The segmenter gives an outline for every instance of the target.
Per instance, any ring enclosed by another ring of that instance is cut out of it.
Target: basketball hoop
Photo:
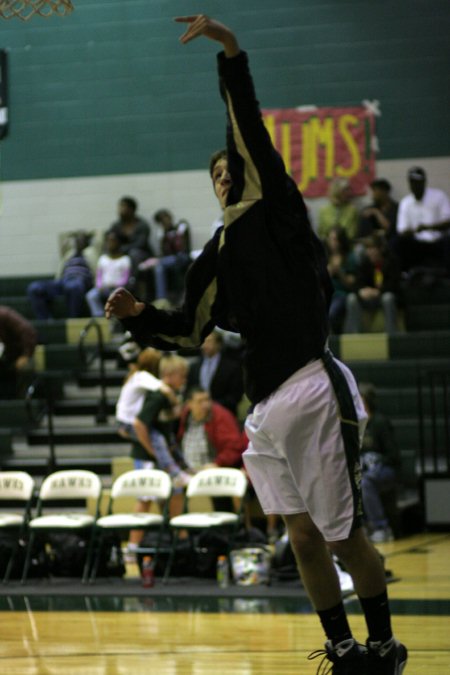
[[[6,19],[16,17],[24,21],[26,21],[36,14],[46,18],[54,14],[63,16],[72,12],[73,8],[71,0],[0,0],[0,16]]]

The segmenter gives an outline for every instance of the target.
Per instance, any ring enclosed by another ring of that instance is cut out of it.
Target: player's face
[[[221,158],[215,163],[212,173],[212,178],[214,190],[222,209],[224,209],[226,205],[228,193],[232,184],[231,176],[228,171],[228,163],[226,158]]]

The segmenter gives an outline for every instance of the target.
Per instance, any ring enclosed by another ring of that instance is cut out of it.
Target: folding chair
[[[175,555],[180,530],[187,530],[189,534],[196,532],[217,529],[225,531],[229,534],[227,555],[229,556],[237,531],[243,520],[244,497],[247,489],[248,482],[244,473],[238,469],[230,468],[209,468],[199,472],[192,477],[187,488],[184,504],[183,514],[170,519],[169,526],[173,533],[172,545],[165,571],[163,582],[167,583]],[[236,512],[224,511],[189,512],[189,505],[191,498],[200,496],[215,497],[232,497],[240,499],[240,505]]]
[[[25,534],[26,528],[31,516],[31,505],[35,484],[33,478],[25,472],[19,471],[6,471],[0,473],[0,500],[4,501],[13,502],[15,509],[20,510],[20,514],[7,511],[0,512],[0,532],[7,532],[13,534],[15,539],[8,562],[6,566],[3,581],[5,583],[9,580],[13,567],[14,562],[19,549],[20,540]]]
[[[91,564],[95,527],[95,523],[98,517],[102,486],[100,479],[95,473],[85,470],[65,470],[55,472],[49,475],[44,479],[39,492],[36,517],[31,519],[28,525],[29,535],[22,578],[22,584],[26,581],[30,564],[33,543],[37,534],[45,535],[51,532],[66,532],[88,534],[89,540],[82,578],[83,583],[87,580]],[[49,503],[79,500],[85,500],[89,498],[95,499],[95,516],[90,515],[85,507],[83,511],[77,511],[61,510],[59,503],[57,511],[48,512]]]
[[[154,552],[156,565],[162,534],[168,522],[168,510],[169,500],[172,493],[172,483],[170,475],[166,472],[155,469],[139,469],[129,471],[119,476],[112,485],[107,515],[98,519],[95,526],[98,543],[97,551],[90,580],[92,583],[96,578],[101,555],[104,532],[110,532],[129,533],[130,530],[160,530]],[[149,498],[163,501],[162,514],[136,512],[114,513],[114,505],[117,499],[122,497]]]

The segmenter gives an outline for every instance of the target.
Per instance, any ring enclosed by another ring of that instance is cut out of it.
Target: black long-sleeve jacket
[[[164,311],[148,305],[139,317],[124,320],[125,327],[132,332],[138,342],[164,349],[173,349],[198,346],[216,325],[224,329],[240,332],[245,345],[244,365],[246,394],[254,404],[267,397],[284,381],[313,358],[319,358],[323,353],[328,332],[328,309],[331,287],[322,246],[312,230],[303,200],[293,180],[287,175],[281,158],[273,147],[262,120],[245,51],[232,58],[226,58],[223,53],[217,55],[221,93],[227,108],[227,138],[228,164],[233,183],[228,196],[224,217],[224,226],[218,230],[191,267],[186,278],[185,304],[178,311]]]

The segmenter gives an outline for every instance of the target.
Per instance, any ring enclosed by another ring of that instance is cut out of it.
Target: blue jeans
[[[174,460],[169,450],[166,439],[164,437],[158,430],[149,430],[151,441],[154,451],[158,468],[167,472],[173,475],[180,473],[180,468]],[[125,433],[131,440],[138,440],[136,434],[135,430],[132,424],[119,423],[119,429]],[[135,464],[140,461],[142,460],[135,460]],[[150,456],[147,461],[151,461]]]
[[[86,300],[90,310],[92,317],[104,317],[104,306],[107,299],[110,294],[114,289],[113,288],[107,289],[103,288],[101,289],[94,287],[87,292],[86,296]]]
[[[167,270],[176,270],[180,272],[184,271],[187,267],[190,259],[188,254],[180,253],[175,255],[164,256],[159,259],[157,264],[154,269],[155,281],[155,295],[156,299],[167,298],[168,289],[167,288]]]
[[[83,313],[85,294],[87,290],[85,280],[74,277],[65,279],[33,281],[27,288],[27,294],[33,311],[37,319],[48,319],[53,318],[51,311],[51,305],[53,301],[57,296],[64,295],[67,303],[67,313],[70,318],[80,317]]]
[[[393,489],[396,483],[396,473],[393,468],[380,462],[363,471],[361,485],[363,504],[366,518],[370,527],[375,530],[382,529],[386,529],[389,525],[382,502],[381,495]]]
[[[346,315],[344,333],[362,333],[362,313],[364,309],[370,311],[375,311],[380,308],[383,310],[385,323],[385,333],[392,334],[396,332],[397,315],[396,302],[396,298],[394,294],[390,292],[385,292],[378,298],[363,301],[356,293],[351,293],[347,296],[346,303]]]

